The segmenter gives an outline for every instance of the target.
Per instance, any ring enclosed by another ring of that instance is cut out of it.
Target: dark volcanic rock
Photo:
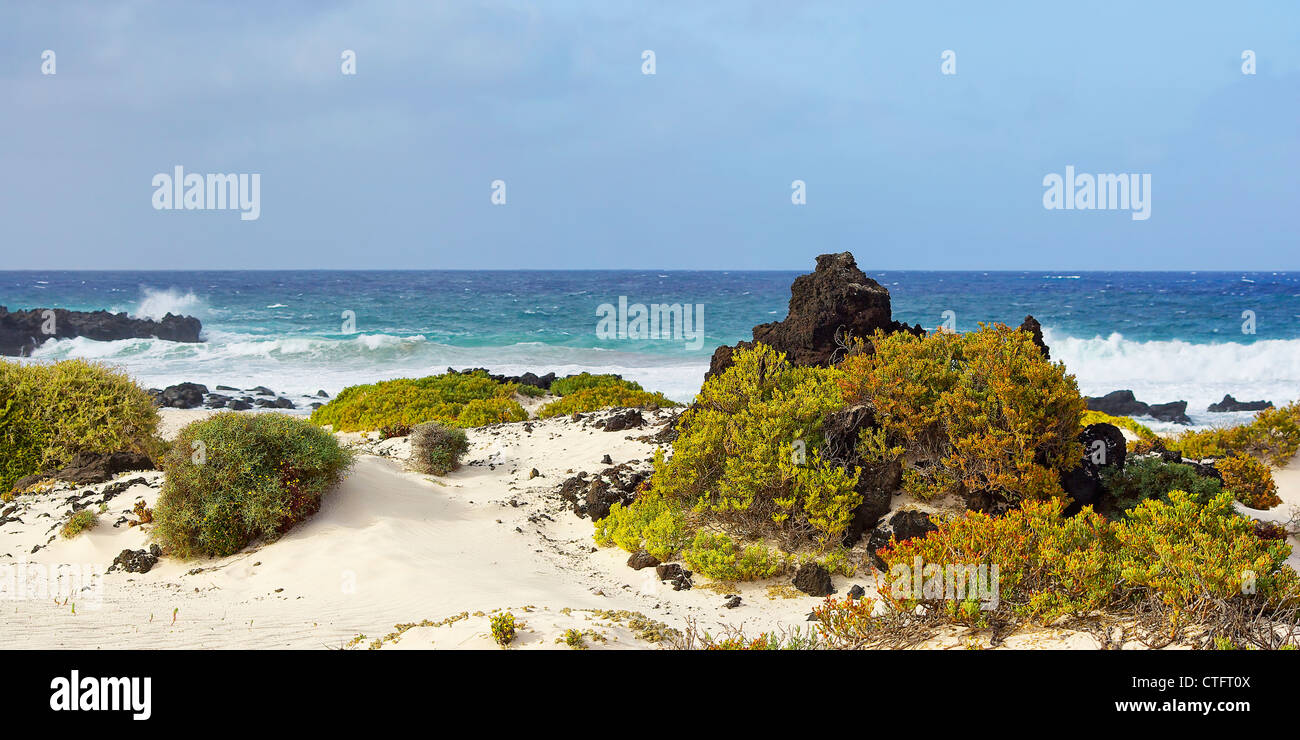
[[[626,409],[620,412],[616,412],[607,418],[596,423],[595,426],[607,432],[615,432],[638,428],[645,425],[645,421],[640,410],[636,409]]]
[[[1101,397],[1086,397],[1086,403],[1089,410],[1097,411],[1114,416],[1140,416],[1149,414],[1149,405],[1136,400],[1134,393],[1130,390],[1118,390]]]
[[[797,277],[792,285],[787,318],[782,321],[759,325],[753,328],[753,342],[742,342],[735,347],[720,347],[715,350],[706,378],[725,371],[731,364],[731,355],[736,348],[764,343],[785,354],[792,364],[801,366],[828,365],[834,361],[848,337],[867,339],[877,329],[889,332],[904,330],[919,334],[925,333],[919,326],[913,327],[892,320],[889,290],[861,272],[850,252],[818,255],[815,272]]]
[[[486,374],[492,380],[503,383],[517,383],[521,385],[527,385],[549,391],[551,384],[558,378],[554,372],[539,376],[531,372],[526,372],[518,376],[497,375],[489,373],[486,368],[468,368],[462,371],[458,371],[448,366],[446,374],[469,374],[479,372]]]
[[[155,466],[147,455],[125,451],[108,454],[96,453],[79,453],[64,467],[48,478],[84,485],[106,482],[122,472],[155,469]]]
[[[638,550],[629,557],[626,565],[635,570],[640,570],[647,567],[655,567],[661,564],[659,560],[645,550]]]
[[[199,408],[203,406],[205,397],[209,392],[206,386],[199,384],[186,382],[168,387],[160,391],[152,392],[156,404],[161,407],[170,408],[188,409]]]
[[[1027,315],[1025,319],[1018,328],[1022,331],[1028,332],[1032,337],[1034,344],[1039,347],[1045,359],[1050,359],[1050,351],[1044,340],[1041,325],[1032,315]]]
[[[692,571],[684,569],[680,564],[672,563],[656,565],[656,574],[661,581],[672,581],[674,591],[689,590],[692,586]]]
[[[1148,414],[1154,418],[1160,421],[1182,424],[1191,424],[1191,420],[1186,413],[1187,401],[1176,401],[1162,404],[1153,404],[1148,407]]]
[[[883,467],[865,464],[858,451],[858,442],[862,431],[875,426],[875,416],[869,407],[861,405],[828,414],[823,423],[823,442],[820,453],[823,460],[835,463],[850,470],[856,467],[861,468],[856,489],[863,501],[855,511],[842,541],[845,546],[851,547],[868,531],[876,527],[881,517],[889,511],[891,497],[901,484],[902,466],[896,462]]]
[[[889,545],[891,536],[900,543],[926,534],[938,529],[926,512],[915,510],[900,510],[874,529],[868,541],[868,555],[873,565],[880,571],[888,571],[887,565],[876,552],[880,549]]]
[[[1101,473],[1106,468],[1123,468],[1127,454],[1126,442],[1120,429],[1110,424],[1100,423],[1087,426],[1081,432],[1078,438],[1084,447],[1083,458],[1077,468],[1061,473],[1061,485],[1073,501],[1065,513],[1071,516],[1085,506],[1100,506],[1105,490]]]
[[[800,567],[793,578],[792,583],[797,589],[809,595],[817,597],[830,596],[834,591],[829,572],[820,564],[813,562],[807,562]]]
[[[112,570],[119,566],[127,572],[136,573],[147,573],[156,563],[161,556],[161,550],[157,544],[151,545],[148,550],[135,550],[123,549],[108,570]]]
[[[0,355],[27,356],[46,340],[81,337],[102,341],[150,337],[179,342],[196,343],[200,341],[201,323],[197,318],[168,314],[158,321],[133,318],[124,313],[113,314],[106,311],[86,312],[57,309],[35,309],[11,312],[0,305]],[[53,311],[52,321],[47,321],[47,311]]]
[[[1223,397],[1222,401],[1208,405],[1207,412],[1225,412],[1258,411],[1274,407],[1273,403],[1269,401],[1238,401],[1230,394]]]

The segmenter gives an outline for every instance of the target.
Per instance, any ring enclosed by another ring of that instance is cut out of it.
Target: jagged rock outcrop
[[[1237,401],[1231,394],[1226,394],[1220,402],[1208,405],[1207,411],[1216,413],[1250,411],[1258,411],[1274,407],[1273,402],[1264,400],[1258,401]]]
[[[1043,338],[1043,334],[1041,324],[1031,315],[1027,315],[1018,329],[1029,333],[1035,345],[1039,347],[1045,359],[1050,360],[1050,351]]]
[[[868,541],[868,556],[875,568],[882,572],[888,572],[888,566],[878,554],[878,550],[890,544],[891,537],[900,543],[922,536],[938,529],[928,513],[918,510],[899,510],[886,521],[875,528]]]
[[[788,314],[785,320],[754,326],[752,342],[742,342],[734,347],[722,346],[715,350],[707,377],[723,372],[732,364],[731,355],[738,348],[764,343],[785,354],[791,363],[802,366],[828,365],[837,360],[846,337],[867,338],[878,329],[888,332],[903,331],[924,334],[920,326],[911,326],[892,320],[889,291],[859,269],[851,252],[818,255],[815,272],[797,277],[792,284]]]
[[[1072,515],[1085,506],[1099,507],[1106,492],[1101,473],[1106,468],[1123,469],[1127,454],[1126,441],[1121,430],[1112,424],[1100,423],[1089,425],[1082,430],[1078,438],[1083,447],[1083,458],[1079,466],[1061,474],[1061,486],[1073,501],[1065,513]]]
[[[1187,401],[1177,401],[1160,404],[1149,404],[1137,400],[1132,390],[1117,390],[1100,397],[1089,397],[1085,399],[1088,409],[1116,416],[1150,416],[1161,421],[1183,424],[1190,424],[1191,420],[1186,414]]]
[[[82,337],[102,341],[155,337],[164,340],[191,343],[200,342],[201,323],[197,318],[168,314],[159,320],[133,318],[124,312],[115,314],[102,310],[93,312],[71,311],[64,309],[35,309],[11,312],[0,305],[0,355],[13,356],[28,356],[46,340]]]

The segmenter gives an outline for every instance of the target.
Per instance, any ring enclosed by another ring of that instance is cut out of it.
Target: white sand
[[[470,430],[471,449],[464,468],[440,479],[404,470],[405,439],[369,444],[348,479],[325,497],[321,512],[274,543],[256,545],[232,557],[185,562],[165,557],[147,574],[107,573],[98,600],[90,592],[67,599],[0,600],[0,648],[367,648],[380,637],[383,649],[492,647],[488,617],[497,610],[510,610],[522,624],[515,648],[569,648],[556,642],[569,628],[587,632],[584,640],[590,648],[655,647],[656,622],[682,630],[690,618],[716,635],[724,625],[742,626],[750,634],[777,628],[807,627],[806,615],[821,599],[768,592],[770,587],[788,584],[788,577],[714,592],[698,574],[692,590],[675,592],[647,569],[638,572],[626,567],[627,552],[593,547],[591,522],[575,516],[553,492],[560,482],[577,471],[600,472],[605,453],[616,463],[649,459],[654,445],[636,438],[659,428],[610,433],[564,418]],[[0,525],[0,563],[85,564],[105,569],[121,550],[148,547],[147,533],[138,527],[113,526],[138,498],[153,506],[162,483],[162,473],[127,473],[117,480],[146,479],[112,499],[97,528],[68,541],[54,536],[70,509],[67,498],[87,488],[24,496],[14,502],[21,521]],[[1092,648],[1092,637],[1069,630],[1043,629],[1010,636],[1007,648]],[[1299,463],[1275,473],[1284,505],[1269,512],[1246,512],[1263,518],[1284,519],[1290,504],[1300,505]],[[213,412],[163,410],[166,434]],[[926,645],[941,648],[965,648],[964,630],[948,629]],[[857,582],[871,589],[869,575],[833,578],[840,595]],[[722,606],[728,593],[739,593],[743,605],[731,610]],[[534,466],[542,477],[528,479]],[[355,443],[361,435],[340,435]]]

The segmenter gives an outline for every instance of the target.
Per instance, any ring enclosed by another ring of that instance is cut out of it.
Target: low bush
[[[705,516],[707,520],[741,541],[773,537],[789,550],[810,539],[822,547],[838,541],[862,498],[856,490],[859,470],[847,470],[820,457],[824,416],[844,405],[836,380],[841,373],[833,368],[791,366],[784,355],[762,344],[735,352],[731,368],[706,380],[694,405],[680,417],[672,458],[657,457],[650,486],[659,494]]]
[[[490,626],[494,641],[502,647],[506,647],[513,642],[517,634],[517,623],[513,614],[509,612],[504,612],[490,617]]]
[[[1024,499],[1044,500],[1064,495],[1058,473],[1078,465],[1084,451],[1077,439],[1085,406],[1074,379],[1061,364],[1048,362],[1026,332],[995,324],[967,334],[937,333],[921,338],[905,332],[877,334],[871,339],[869,352],[865,344],[842,362],[841,388],[848,404],[867,403],[874,409],[880,432],[863,440],[863,459],[875,462],[902,462],[905,489],[923,499],[953,493],[969,501],[976,495],[1013,504]]]
[[[1147,501],[1131,511],[1127,519],[1114,525],[1114,534],[1119,546],[1116,557],[1119,572],[1127,586],[1150,589],[1178,615],[1202,598],[1232,600],[1257,595],[1265,603],[1274,604],[1297,597],[1298,583],[1295,571],[1285,564],[1292,548],[1283,541],[1262,539],[1256,535],[1253,521],[1235,514],[1231,493],[1224,491],[1203,504],[1183,490],[1169,493],[1168,501]]]
[[[187,425],[163,459],[166,481],[154,511],[154,537],[173,555],[185,558],[197,556],[226,556],[237,552],[256,539],[272,541],[318,510],[323,493],[341,480],[352,461],[352,453],[340,447],[335,437],[302,419],[279,414],[243,414],[228,411]]]
[[[1181,490],[1188,493],[1201,503],[1206,503],[1222,490],[1222,486],[1217,479],[1202,476],[1190,465],[1165,461],[1158,455],[1130,457],[1122,469],[1110,467],[1102,469],[1102,480],[1108,495],[1108,513],[1120,515],[1147,500],[1168,501],[1170,491]]]
[[[96,527],[98,523],[98,517],[93,511],[85,509],[76,512],[65,522],[60,530],[60,535],[65,539],[70,539],[75,537],[82,532]]]
[[[464,373],[452,373],[416,379],[399,379],[345,388],[332,400],[312,413],[311,419],[314,423],[331,426],[338,431],[370,431],[398,425],[413,426],[430,420],[452,426],[470,427],[506,421],[520,421],[528,418],[527,414],[513,398],[519,384],[494,382],[483,370]]]
[[[1282,503],[1269,467],[1254,457],[1239,454],[1218,461],[1215,466],[1223,477],[1223,487],[1232,493],[1238,501],[1251,508],[1259,510],[1269,509]]]
[[[538,412],[538,417],[543,418],[589,412],[611,407],[640,407],[667,408],[679,405],[660,393],[652,393],[623,385],[607,384],[576,390],[543,406]]]
[[[459,468],[461,459],[468,449],[469,445],[465,432],[457,428],[446,427],[436,422],[428,422],[415,426],[410,437],[412,467],[420,472],[435,475],[444,475]]]
[[[1150,594],[1168,607],[1176,624],[1185,617],[1193,621],[1224,602],[1254,599],[1261,608],[1293,602],[1300,594],[1296,573],[1285,563],[1291,548],[1282,541],[1262,539],[1255,534],[1253,522],[1234,513],[1231,494],[1224,491],[1201,503],[1191,494],[1177,490],[1135,506],[1126,520],[1111,523],[1086,507],[1077,516],[1062,518],[1063,502],[1029,502],[999,518],[973,512],[939,521],[937,531],[880,549],[879,554],[890,567],[890,586],[880,592],[893,609],[905,612],[922,603],[941,606],[954,621],[986,625],[993,611],[1046,623],[1065,615],[1084,616],[1099,610],[1122,608]],[[949,588],[948,566],[998,565],[998,609],[980,609],[988,604]],[[923,585],[920,595],[913,588],[918,579]],[[918,577],[914,571],[919,564],[926,570]]]
[[[1300,401],[1284,407],[1265,409],[1257,413],[1251,423],[1225,428],[1187,431],[1178,436],[1170,446],[1179,450],[1186,457],[1193,459],[1224,458],[1236,455],[1249,455],[1278,467],[1285,466],[1300,449]]]
[[[635,382],[625,380],[614,374],[593,374],[584,372],[579,374],[557,379],[552,382],[550,388],[550,393],[559,396],[567,396],[579,391],[602,387],[618,387],[634,391],[644,391],[643,387]]]
[[[79,453],[107,453],[129,451],[155,456],[160,446],[154,434],[160,419],[148,393],[135,384],[124,372],[103,365],[70,359],[53,365],[28,364],[0,361],[0,492],[8,492],[18,480],[31,475],[53,473]]]
[[[595,522],[594,540],[601,546],[617,546],[629,552],[644,549],[661,561],[671,560],[691,541],[681,507],[654,493],[644,493],[626,507],[621,503],[614,503],[606,517]]]
[[[786,559],[762,544],[756,543],[743,547],[723,532],[699,531],[688,548],[682,554],[684,561],[697,572],[714,580],[732,582],[758,580],[773,577],[783,572],[786,566]]]

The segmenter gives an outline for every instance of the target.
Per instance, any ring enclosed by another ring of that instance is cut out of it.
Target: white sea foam
[[[130,315],[139,318],[158,320],[163,318],[168,313],[183,316],[196,316],[202,318],[206,311],[206,307],[200,298],[190,291],[182,293],[175,289],[158,289],[145,286],[141,288],[142,298],[135,306],[127,310]]]

